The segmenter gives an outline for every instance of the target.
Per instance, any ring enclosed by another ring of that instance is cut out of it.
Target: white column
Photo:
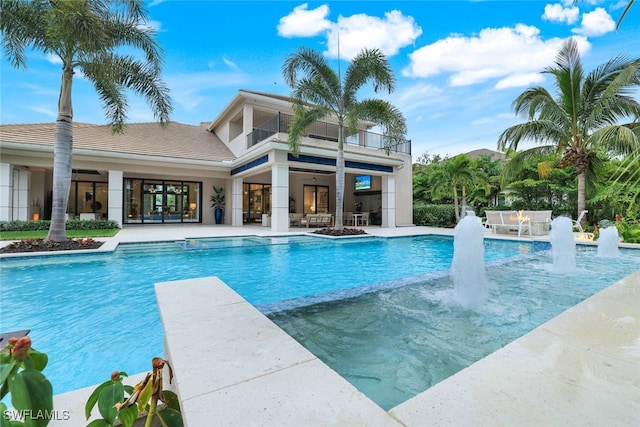
[[[109,170],[108,185],[108,219],[116,222],[122,227],[123,213],[123,171],[115,170]]]
[[[396,228],[396,203],[395,184],[396,180],[394,176],[382,176],[382,228]]]
[[[244,141],[244,145],[243,150],[247,150],[247,140],[246,136],[250,134],[253,130],[253,105],[249,104],[244,104],[243,109],[243,135],[245,136]]]
[[[231,209],[232,215],[232,226],[243,226],[243,178],[234,178],[232,181]]]
[[[12,167],[10,163],[0,163],[0,221],[9,221],[13,219],[12,214],[12,188],[13,184]]]
[[[287,162],[287,153],[283,151],[278,151],[273,154],[275,154],[275,161],[272,167],[272,190],[271,213],[271,230],[277,232],[289,231],[289,170]]]

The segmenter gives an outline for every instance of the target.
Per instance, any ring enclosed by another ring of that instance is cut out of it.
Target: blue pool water
[[[558,274],[554,266],[550,250],[504,263],[494,263],[485,269],[490,286],[489,300],[477,310],[461,310],[453,297],[453,283],[449,276],[432,278],[425,281],[345,299],[311,305],[268,314],[273,321],[385,410],[392,408],[497,350],[640,267],[640,250],[622,250],[617,258],[598,258],[594,247],[579,247],[576,257],[577,268],[569,273]]]
[[[330,295],[360,288],[391,287],[415,277],[419,281],[447,270],[450,266],[453,251],[452,238],[429,236],[384,239],[371,237],[343,240],[331,240],[310,236],[283,238],[202,239],[165,243],[121,245],[113,254],[64,255],[1,260],[2,305],[1,322],[3,331],[30,329],[34,347],[49,354],[50,362],[45,372],[57,394],[105,381],[116,368],[131,373],[149,371],[152,357],[163,354],[163,335],[153,287],[158,282],[208,276],[218,276],[251,303],[266,311],[292,306],[290,301],[304,301],[316,295]],[[526,256],[549,248],[547,244],[486,240],[485,259],[490,263]]]

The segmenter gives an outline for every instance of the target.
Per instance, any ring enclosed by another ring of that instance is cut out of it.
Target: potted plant
[[[222,223],[224,212],[225,203],[224,187],[217,188],[214,184],[213,188],[214,192],[210,199],[211,203],[211,207],[214,209],[214,213],[215,223],[218,224]]]

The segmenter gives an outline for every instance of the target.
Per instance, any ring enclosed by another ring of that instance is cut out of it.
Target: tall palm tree
[[[115,133],[123,133],[128,106],[126,94],[128,90],[145,97],[162,126],[168,123],[172,109],[168,90],[161,79],[162,51],[152,37],[155,32],[145,24],[147,19],[142,0],[101,1],[97,0],[0,0],[0,29],[3,37],[2,46],[7,58],[15,68],[26,68],[26,49],[33,49],[58,58],[62,64],[62,75],[54,142],[53,201],[51,224],[46,240],[66,240],[65,216],[71,182],[73,128],[72,85],[75,70],[81,70],[85,78],[92,82],[104,105],[104,111]],[[123,52],[123,46],[128,51],[135,49],[141,51],[142,60]]]
[[[640,58],[630,59],[620,56],[614,58],[585,75],[581,61],[576,41],[571,38],[564,42],[553,66],[545,68],[543,72],[555,78],[556,98],[543,87],[532,87],[517,97],[512,105],[517,115],[527,115],[528,121],[506,129],[499,137],[497,145],[499,149],[517,150],[520,142],[532,141],[542,145],[517,153],[507,165],[508,170],[515,171],[535,156],[555,153],[558,159],[556,167],[572,166],[575,170],[578,178],[578,213],[585,209],[587,174],[599,165],[599,151],[611,154],[626,155],[640,150],[640,138],[634,130],[634,122],[640,118],[640,104],[633,98],[634,90],[640,83]],[[619,124],[625,119],[631,123]]]
[[[338,122],[338,143],[336,163],[336,229],[342,230],[342,216],[344,197],[345,166],[344,157],[345,129],[355,134],[359,120],[365,120],[380,124],[385,130],[387,152],[394,146],[405,141],[406,127],[405,119],[399,110],[386,101],[377,99],[365,99],[358,102],[357,93],[366,83],[371,82],[375,91],[385,89],[390,93],[395,89],[395,77],[384,54],[379,49],[364,49],[354,58],[347,68],[344,79],[330,67],[326,59],[315,50],[303,47],[286,58],[283,68],[284,81],[292,88],[293,115],[288,138],[289,149],[295,156],[299,154],[301,140],[307,128],[315,122],[329,116],[334,116]]]

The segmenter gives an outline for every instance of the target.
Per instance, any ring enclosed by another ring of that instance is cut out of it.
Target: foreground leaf
[[[9,379],[9,389],[12,405],[19,411],[25,411],[25,424],[28,426],[46,426],[49,421],[46,417],[35,419],[30,419],[30,414],[37,414],[40,412],[51,412],[53,409],[52,387],[50,383],[44,375],[39,371],[31,369],[25,370],[13,375]]]
[[[157,412],[157,415],[160,420],[162,427],[183,427],[183,420],[180,412],[169,408],[164,409],[164,410]]]

